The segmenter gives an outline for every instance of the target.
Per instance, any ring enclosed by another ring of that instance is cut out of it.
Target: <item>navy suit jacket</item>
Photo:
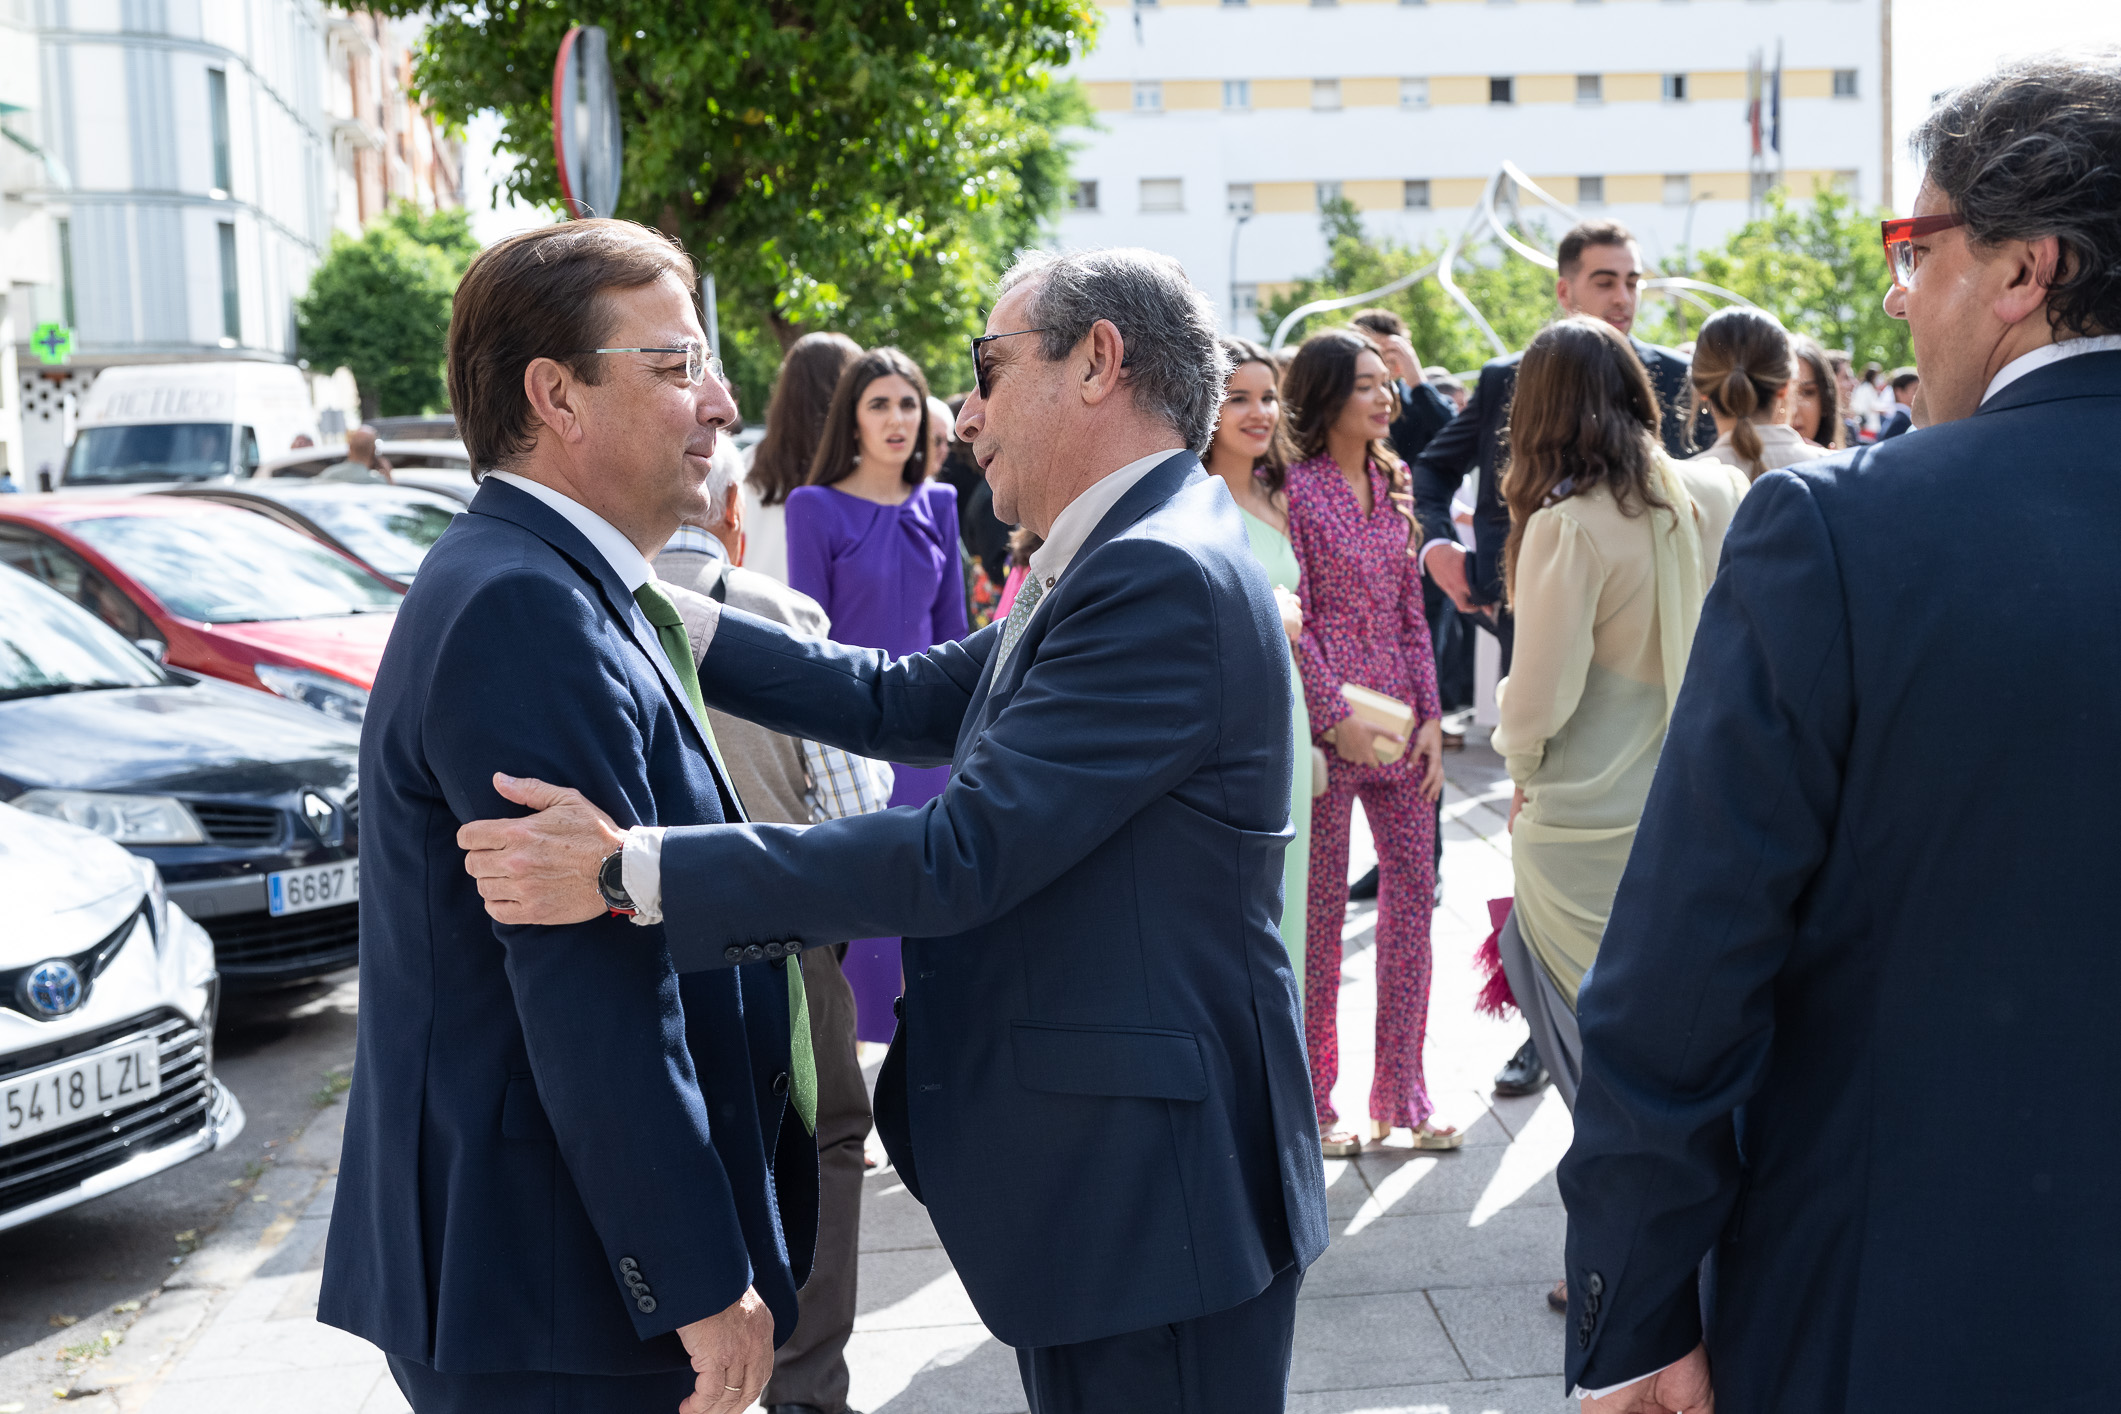
[[[318,1318],[448,1374],[528,1370],[620,1375],[678,1369],[688,1363],[674,1329],[723,1310],[754,1284],[787,1338],[815,1236],[816,1146],[775,1090],[790,1055],[785,975],[768,964],[679,978],[659,930],[610,917],[568,927],[508,927],[489,919],[454,837],[464,821],[524,813],[491,789],[495,770],[577,785],[625,825],[723,819],[727,802],[694,716],[652,631],[608,562],[563,518],[521,489],[490,481],[432,550],[399,613],[371,697],[362,737],[361,1013],[352,1093]]]
[[[1066,1344],[1193,1318],[1248,1301],[1292,1262],[1308,1265],[1327,1243],[1323,1180],[1294,979],[1277,931],[1294,759],[1287,723],[1290,659],[1271,590],[1226,491],[1186,452],[1162,462],[1122,497],[1083,546],[989,687],[1002,623],[908,659],[799,638],[779,626],[725,609],[702,664],[708,702],[779,731],[910,764],[955,763],[950,787],[934,802],[804,828],[766,825],[669,832],[661,856],[666,925],[679,966],[719,967],[760,947],[905,934],[902,1021],[877,1087],[878,1127],[906,1185],[923,1201],[982,1319],[1012,1347]]]
[[[1412,490],[1423,541],[1459,538],[1451,518],[1451,501],[1468,470],[1479,469],[1474,514],[1476,538],[1468,567],[1469,588],[1474,602],[1500,604],[1503,598],[1503,553],[1511,519],[1498,484],[1508,456],[1505,445],[1511,399],[1521,351],[1485,364],[1467,406],[1430,438],[1411,468]],[[1663,412],[1662,436],[1667,450],[1676,458],[1690,457],[1714,442],[1714,423],[1695,418],[1688,359],[1675,351],[1629,339],[1650,376]]]
[[[2121,1318],[2112,1290],[2121,1242],[2121,1137],[2108,1087],[2121,962],[2114,921],[2114,801],[2121,796],[2121,637],[2111,627],[2121,576],[2112,538],[2121,521],[2121,353],[2093,353],[2036,370],[2002,390],[1972,417],[1762,477],[1733,523],[1627,870],[1580,1007],[1585,1073],[1560,1186],[1569,1211],[1567,1376],[1596,1389],[1676,1360],[1703,1336],[1696,1267],[1713,1254],[1706,1332],[1720,1414],[2112,1409]],[[2013,582],[2000,594],[1982,553],[2010,546]]]

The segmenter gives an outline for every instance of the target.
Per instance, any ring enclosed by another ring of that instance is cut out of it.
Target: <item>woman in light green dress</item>
[[[1280,486],[1289,460],[1282,426],[1276,367],[1264,349],[1247,341],[1226,338],[1222,344],[1233,365],[1218,427],[1206,458],[1207,470],[1225,482],[1244,517],[1250,545],[1274,586],[1292,648],[1292,693],[1289,708],[1296,755],[1291,807],[1294,835],[1284,859],[1284,907],[1280,928],[1300,992],[1303,978],[1313,765],[1313,752],[1300,687],[1296,685],[1293,645],[1302,629],[1296,592],[1300,568],[1287,534],[1286,500]]]

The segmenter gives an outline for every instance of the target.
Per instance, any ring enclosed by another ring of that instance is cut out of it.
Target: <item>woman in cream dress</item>
[[[1500,945],[1510,985],[1563,1100],[1573,1106],[1582,1061],[1574,1018],[1578,992],[1593,961],[1644,805],[1707,588],[1713,579],[1725,532],[1749,483],[1743,473],[1715,458],[1673,463],[1658,444],[1659,408],[1651,383],[1626,341],[1600,320],[1574,317],[1551,326],[1531,341],[1520,364],[1510,423],[1512,458],[1501,483],[1513,520],[1504,562],[1516,632],[1511,675],[1499,689],[1499,724],[1492,738],[1517,787],[1512,813],[1515,904]]]

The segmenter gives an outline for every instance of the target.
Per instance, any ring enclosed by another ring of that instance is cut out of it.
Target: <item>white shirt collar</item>
[[[1113,471],[1084,490],[1056,516],[1044,544],[1029,556],[1028,576],[1039,581],[1043,592],[1051,590],[1093,531],[1117,502],[1157,465],[1184,449],[1174,447],[1153,453]]]
[[[2121,350],[2121,335],[2102,335],[2057,341],[2036,349],[2009,362],[1993,377],[1981,399],[1984,404],[2004,389],[2028,374],[2053,363],[2088,353]]]
[[[631,594],[653,578],[653,571],[636,546],[614,526],[575,500],[550,487],[519,474],[503,471],[487,471],[486,478],[501,481],[536,498],[569,522],[599,551]]]

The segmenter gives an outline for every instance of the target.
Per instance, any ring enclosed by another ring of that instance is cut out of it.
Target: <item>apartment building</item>
[[[1100,126],[1079,135],[1075,192],[1060,228],[1064,246],[1143,245],[1176,255],[1219,306],[1226,326],[1256,335],[1258,300],[1321,268],[1320,203],[1337,196],[1352,202],[1373,234],[1422,246],[1464,226],[1493,175],[1509,160],[1562,203],[1622,221],[1639,234],[1651,259],[1722,241],[1777,180],[1800,200],[1831,184],[1867,203],[1890,203],[1888,0],[1136,0],[1106,5],[1098,45],[1071,71],[1089,91]],[[1781,55],[1779,115],[1769,92],[1761,104],[1763,158],[1753,161],[1750,63],[1759,54],[1770,72]]]

